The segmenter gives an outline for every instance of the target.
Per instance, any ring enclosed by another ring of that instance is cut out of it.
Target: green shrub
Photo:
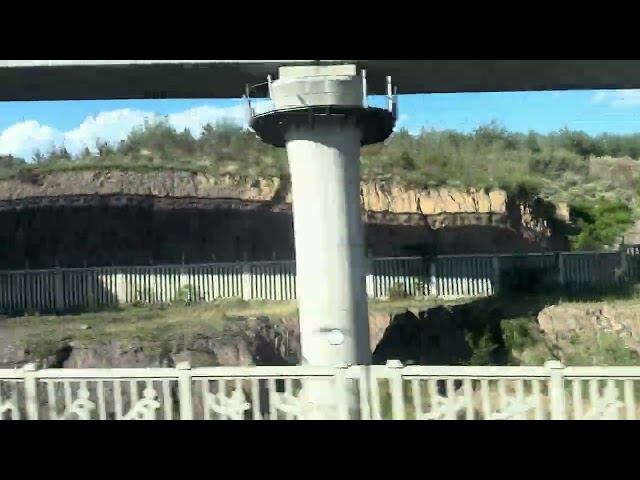
[[[571,206],[572,214],[575,218],[575,222],[582,232],[570,238],[573,250],[599,250],[612,245],[621,239],[622,234],[634,225],[633,212],[628,204],[602,198],[592,201],[578,201]]]

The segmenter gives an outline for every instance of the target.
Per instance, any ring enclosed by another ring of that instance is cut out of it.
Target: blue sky
[[[640,90],[532,92],[417,95],[400,96],[401,126],[415,132],[423,128],[448,129],[470,131],[495,119],[510,130],[526,132],[532,130],[544,133],[560,129],[565,126],[591,133],[640,133]],[[11,154],[29,159],[36,148],[45,151],[56,145],[63,144],[74,153],[85,146],[94,147],[97,139],[116,142],[125,137],[129,131],[155,115],[168,116],[170,122],[180,129],[188,128],[197,136],[203,124],[224,120],[244,123],[244,112],[241,100],[202,100],[95,101],[71,102],[26,102],[0,103],[0,154]],[[375,105],[383,99],[375,99]]]

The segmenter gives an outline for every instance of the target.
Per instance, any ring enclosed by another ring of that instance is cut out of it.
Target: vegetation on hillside
[[[594,249],[613,244],[633,223],[636,211],[640,211],[640,134],[628,135],[603,134],[593,137],[582,132],[565,129],[547,135],[531,132],[527,134],[510,132],[495,122],[469,133],[427,130],[412,134],[405,130],[398,131],[384,144],[365,147],[362,154],[362,179],[397,183],[418,188],[445,186],[461,188],[503,188],[511,193],[522,192],[569,203],[583,231],[574,240],[575,248]],[[207,173],[214,175],[235,174],[252,178],[281,175],[287,172],[286,151],[263,144],[252,132],[232,124],[206,125],[198,137],[188,131],[178,132],[164,121],[147,124],[131,132],[125,140],[116,145],[99,142],[93,152],[87,149],[74,157],[63,146],[44,153],[38,152],[28,161],[11,157],[0,158],[0,178],[18,176],[36,170],[42,173],[67,170],[122,169],[135,171],[182,170]]]
[[[628,204],[601,198],[594,201],[589,201],[582,199],[571,205],[576,224],[580,229],[580,233],[570,239],[575,250],[597,250],[606,245],[614,245],[618,241],[621,234],[633,225],[633,211]]]

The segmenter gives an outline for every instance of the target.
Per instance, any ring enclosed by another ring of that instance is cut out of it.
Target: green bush
[[[572,212],[576,220],[576,225],[582,230],[579,234],[571,237],[572,248],[576,250],[600,250],[605,247],[614,245],[628,229],[632,227],[634,223],[633,213],[630,205],[601,198],[594,201],[582,201],[572,204]]]

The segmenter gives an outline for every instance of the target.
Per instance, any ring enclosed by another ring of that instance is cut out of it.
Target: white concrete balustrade
[[[51,369],[38,371],[32,364],[18,370],[0,370],[0,419],[5,420],[301,420],[309,419],[422,420],[635,420],[638,415],[637,399],[640,383],[640,367],[565,367],[557,362],[548,362],[544,367],[496,367],[404,366],[397,362],[390,362],[385,366],[356,366],[340,368],[299,366],[279,367],[219,367],[191,369],[187,363],[174,368],[124,369]],[[323,409],[305,400],[300,386],[315,381],[330,382],[333,386],[332,397],[323,403]],[[355,382],[360,401],[358,418],[348,410],[345,393],[349,388],[349,382]]]
[[[211,302],[219,298],[241,298],[245,300],[262,300],[283,301],[296,299],[296,263],[290,262],[267,262],[130,267],[36,270],[0,272],[0,312],[65,310],[78,307],[94,307],[137,303],[168,303],[186,296],[195,301]],[[400,289],[410,296],[424,296],[450,299],[491,295],[501,291],[500,274],[514,265],[528,268],[547,269],[541,280],[547,286],[562,285],[567,288],[581,289],[590,287],[607,288],[619,286],[626,278],[639,280],[638,262],[631,260],[637,258],[638,248],[631,248],[622,252],[557,253],[449,256],[436,257],[430,260],[419,258],[380,258],[371,260],[366,281],[368,297],[372,299],[385,299],[395,289]]]

